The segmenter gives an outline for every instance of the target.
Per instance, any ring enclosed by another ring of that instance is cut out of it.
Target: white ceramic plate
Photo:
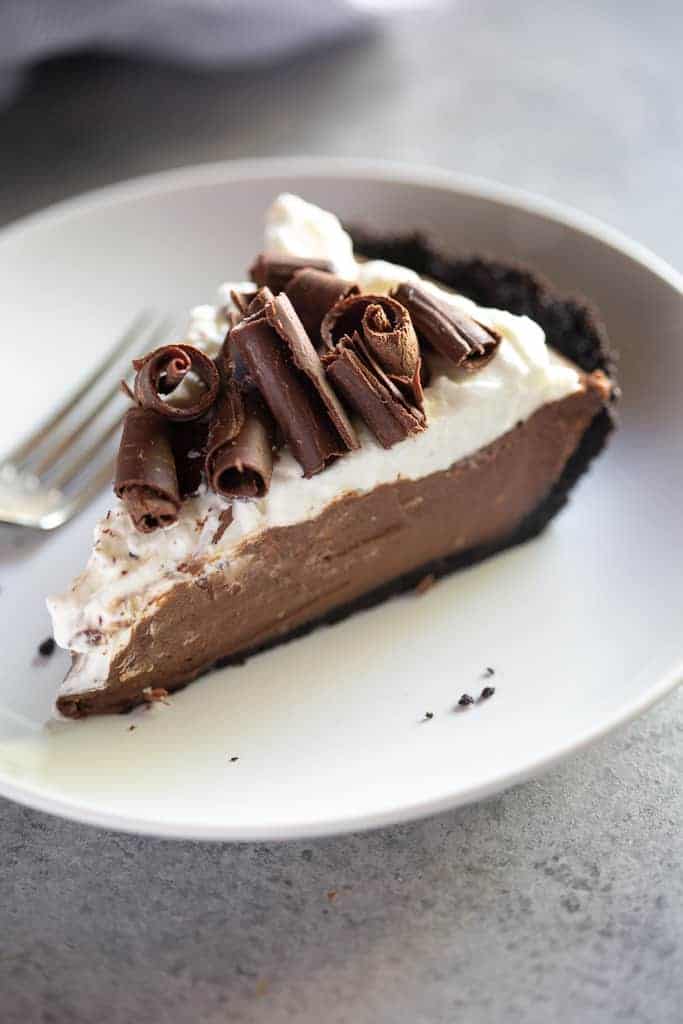
[[[38,808],[105,826],[169,836],[245,839],[309,836],[386,824],[455,807],[534,774],[643,710],[673,687],[682,674],[681,571],[683,310],[682,278],[642,248],[579,214],[504,188],[437,172],[370,163],[279,160],[217,165],[160,175],[105,190],[26,219],[0,235],[3,391],[0,437],[4,448],[40,419],[143,304],[179,311],[212,298],[217,282],[240,275],[259,246],[263,210],[273,195],[287,188],[336,211],[346,220],[388,231],[420,227],[445,249],[479,250],[530,263],[568,291],[583,293],[599,305],[619,350],[624,394],[621,431],[544,537],[441,582],[420,598],[405,597],[227,670],[214,673],[151,711],[46,727],[53,694],[68,662],[62,652],[36,665],[36,645],[50,632],[43,596],[63,588],[86,560],[93,521],[108,501],[107,495],[68,527],[48,536],[0,537],[0,793]],[[486,665],[495,668],[496,697],[464,714],[451,711],[461,692],[479,692]]]

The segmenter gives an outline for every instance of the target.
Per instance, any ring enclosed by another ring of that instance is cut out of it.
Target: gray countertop
[[[683,694],[677,693],[632,725],[548,774],[485,803],[416,824],[338,839],[287,844],[206,845],[141,839],[73,825],[0,801],[0,1018],[3,1023],[277,1022],[378,1024],[679,1022],[683,1003]],[[641,240],[676,265],[683,265],[683,107],[680,102],[683,17],[678,0],[640,4],[616,0],[513,4],[503,0],[462,1],[455,6],[397,17],[387,31],[266,72],[211,75],[94,58],[64,61],[41,68],[12,108],[0,114],[0,223],[87,188],[162,168],[225,157],[309,153],[387,157],[438,164],[536,190],[589,211]]]

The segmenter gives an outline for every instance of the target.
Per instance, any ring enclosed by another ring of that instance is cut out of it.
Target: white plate
[[[445,249],[481,250],[534,265],[565,290],[583,293],[599,304],[622,358],[622,430],[544,537],[441,582],[420,598],[403,598],[230,669],[214,673],[151,711],[46,727],[53,693],[68,663],[62,652],[36,666],[35,647],[50,631],[43,595],[63,588],[87,557],[92,525],[108,496],[56,535],[24,537],[21,549],[1,538],[0,793],[33,806],[87,822],[167,836],[245,839],[309,836],[380,825],[451,808],[530,776],[642,711],[674,686],[681,675],[681,554],[683,371],[681,278],[644,249],[579,214],[498,186],[435,172],[372,163],[280,160],[217,165],[165,174],[111,188],[27,219],[1,234],[3,397],[0,415],[3,448],[38,420],[142,305],[178,310],[212,299],[217,282],[240,275],[259,246],[263,210],[273,195],[288,188],[337,211],[346,220],[389,231],[420,227]],[[463,690],[477,694],[485,665],[495,667],[496,697],[464,714],[450,710]]]

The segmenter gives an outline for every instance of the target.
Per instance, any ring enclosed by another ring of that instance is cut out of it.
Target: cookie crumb
[[[132,731],[135,730],[136,726],[135,724],[131,724],[128,728],[128,731]]]
[[[421,721],[424,722],[432,720],[434,716],[434,713],[430,711],[427,711]]]
[[[326,894],[328,901],[332,903],[336,901],[337,895],[337,891],[335,890],[329,890]]]
[[[414,593],[417,595],[421,595],[427,592],[436,582],[436,577],[432,574],[427,574],[418,582],[414,589]]]
[[[474,699],[471,695],[467,693],[463,693],[459,699],[457,706],[463,708],[467,707],[474,704]]]
[[[238,762],[239,758],[237,755],[234,755],[229,758],[229,761],[232,763]]]
[[[39,644],[38,649],[39,654],[43,657],[48,657],[52,655],[56,647],[56,642],[53,637],[48,637]]]
[[[482,689],[479,700],[486,700],[493,696],[496,692],[494,687],[490,686],[487,686]]]
[[[495,672],[494,668],[489,666],[485,668],[484,672],[482,673],[485,678],[489,678],[493,676]]]

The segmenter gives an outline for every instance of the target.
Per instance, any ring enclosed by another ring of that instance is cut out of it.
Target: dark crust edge
[[[361,231],[353,231],[355,251],[366,258],[387,260],[407,266],[424,276],[429,277],[474,300],[478,305],[493,306],[534,319],[543,327],[549,344],[588,373],[600,369],[615,383],[616,357],[610,346],[606,330],[596,310],[583,297],[561,296],[543,276],[521,264],[506,262],[480,255],[448,257],[431,247],[423,235],[416,233],[388,238],[380,238]]]
[[[611,398],[593,419],[553,488],[532,512],[507,536],[489,544],[430,562],[282,635],[215,662],[168,692],[176,692],[216,668],[240,665],[252,656],[306,635],[324,625],[333,625],[360,611],[367,610],[393,597],[414,589],[425,576],[441,577],[470,566],[537,536],[566,504],[571,490],[603,448],[616,424],[614,406],[619,394],[615,373],[615,358],[610,349],[606,331],[596,312],[584,300],[560,297],[547,282],[528,268],[478,256],[448,259],[431,248],[420,234],[381,239],[353,231],[355,250],[364,256],[403,264],[454,289],[484,306],[497,306],[535,319],[544,328],[550,345],[586,372],[602,369],[612,384]],[[138,698],[104,710],[112,713],[129,711],[143,702]],[[68,702],[72,705],[69,718],[98,712],[80,709],[78,698]]]

